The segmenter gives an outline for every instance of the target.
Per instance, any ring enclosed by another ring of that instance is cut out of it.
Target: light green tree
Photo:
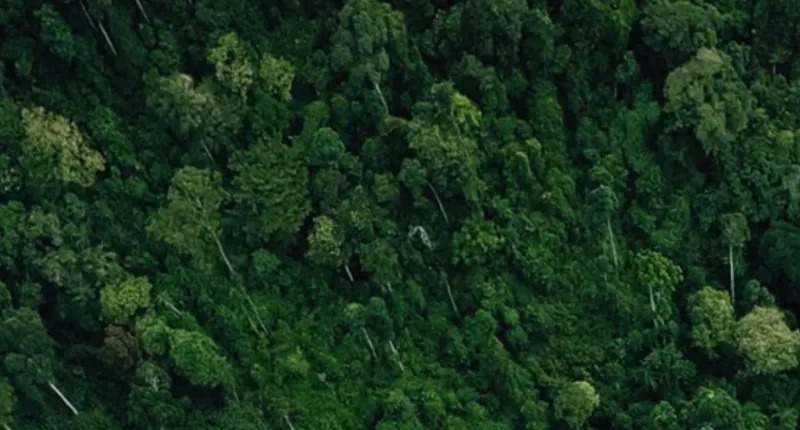
[[[111,285],[102,289],[100,293],[100,300],[102,308],[102,315],[105,320],[118,324],[123,324],[129,321],[139,309],[147,309],[150,305],[150,295],[151,285],[146,277],[141,276],[139,277],[131,277],[116,285]]]
[[[693,344],[698,347],[706,349],[711,349],[722,343],[733,342],[736,324],[730,297],[725,292],[706,286],[690,296],[688,300],[688,306],[692,324],[692,332]]]
[[[194,385],[212,387],[230,384],[233,378],[231,365],[220,352],[218,347],[211,338],[201,332],[178,329],[172,331],[169,338],[170,344],[169,354],[176,369]]]
[[[600,404],[600,397],[592,384],[586,381],[577,381],[569,384],[560,390],[553,404],[556,419],[565,421],[572,428],[579,428],[584,425],[586,421]]]
[[[338,267],[345,263],[346,256],[342,248],[344,243],[344,236],[342,231],[331,218],[323,215],[315,218],[313,229],[309,236],[308,241],[309,245],[308,252],[308,257],[313,261],[318,264],[329,267]]]
[[[268,54],[266,54],[261,57],[258,70],[258,76],[267,90],[280,101],[291,101],[291,92],[295,74],[292,64],[282,58],[276,58]]]
[[[48,112],[43,107],[22,108],[21,117],[24,134],[21,163],[33,176],[40,176],[44,179],[54,179],[67,182],[72,182],[87,187],[94,183],[96,173],[105,169],[105,161],[100,153],[91,148],[75,123],[59,115]]]
[[[299,150],[276,141],[261,140],[252,145],[248,150],[234,153],[230,166],[235,175],[231,183],[232,187],[231,193],[236,205],[233,210],[241,217],[243,230],[254,238],[265,238],[274,232],[295,233],[300,229],[311,210],[308,187],[309,177],[308,169],[304,164]]]
[[[231,32],[220,37],[217,41],[216,46],[212,48],[208,56],[209,61],[214,65],[216,78],[224,87],[237,94],[243,99],[246,97],[248,91],[254,80],[255,73],[247,55],[246,49],[244,44],[235,33]]]
[[[791,330],[787,324],[783,313],[777,308],[756,307],[748,314],[738,321],[736,329],[739,350],[749,362],[750,369],[757,374],[776,374],[797,367],[800,348],[800,333]]]

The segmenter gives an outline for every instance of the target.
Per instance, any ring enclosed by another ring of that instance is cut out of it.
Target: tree
[[[127,371],[137,364],[140,354],[138,340],[131,334],[120,327],[114,326],[108,326],[105,330],[104,344],[101,350],[100,356],[105,364],[117,370],[123,372]]]
[[[736,304],[735,283],[734,248],[742,248],[749,237],[750,233],[746,217],[740,213],[725,214],[721,217],[723,240],[728,246],[728,256],[730,279],[730,286],[731,302]]]
[[[756,374],[776,374],[794,368],[798,365],[798,352],[800,352],[800,333],[791,330],[786,323],[783,313],[776,308],[756,307],[748,314],[738,321],[736,329],[739,351],[749,360],[749,368]]]
[[[484,0],[470,0],[465,2],[461,10],[460,22],[461,24],[460,35],[466,49],[474,54],[481,60],[493,63],[505,68],[517,63],[519,45],[523,35],[523,25],[528,14],[528,8],[526,2],[522,0],[504,0],[500,1]]]
[[[246,49],[244,44],[235,33],[231,32],[224,35],[218,39],[215,47],[210,50],[208,57],[209,61],[214,65],[216,79],[225,87],[236,94],[243,99],[245,99],[248,91],[253,82],[255,73],[247,55]]]
[[[593,202],[597,212],[604,218],[610,247],[612,252],[612,260],[615,268],[619,268],[619,260],[616,247],[614,234],[611,224],[611,215],[615,213],[619,207],[619,202],[617,197],[611,188],[605,185],[601,185],[590,193],[590,197]]]
[[[175,247],[179,250],[199,258],[203,256],[204,245],[208,239],[212,239],[231,274],[235,271],[223,247],[219,237],[221,220],[219,212],[219,207],[227,195],[221,185],[221,175],[215,171],[187,166],[178,170],[173,177],[171,186],[167,194],[167,205],[154,213],[148,221],[147,231],[151,236]]]
[[[692,128],[705,153],[716,158],[729,156],[730,146],[740,132],[746,128],[750,118],[752,107],[752,97],[734,70],[731,58],[724,53],[714,49],[700,48],[695,56],[669,74],[664,87],[664,94],[667,100],[663,110],[672,116],[672,124],[669,128],[673,130]]]
[[[267,238],[270,234],[278,232],[292,234],[297,233],[311,210],[308,187],[308,169],[303,165],[301,153],[294,147],[289,147],[271,140],[259,140],[246,151],[234,153],[230,166],[234,173],[231,194],[236,205],[234,209],[241,218],[244,231],[254,238]]]
[[[72,61],[76,54],[75,42],[69,25],[52,4],[44,4],[35,13],[40,20],[42,31],[42,41],[58,56],[68,63]]]
[[[335,73],[348,73],[353,90],[360,90],[364,83],[369,83],[379,97],[388,114],[389,107],[380,86],[386,79],[393,61],[398,67],[404,64],[407,54],[406,30],[402,13],[393,10],[390,4],[376,0],[349,0],[339,12],[339,25],[331,40],[333,45],[331,66]]]
[[[724,390],[719,388],[701,387],[695,394],[685,411],[686,419],[685,424],[687,428],[707,429],[726,428],[740,428],[742,419],[741,412],[741,405],[728,393]]]
[[[322,167],[331,166],[337,166],[341,158],[345,152],[345,147],[339,136],[335,131],[328,127],[322,127],[315,132],[312,137],[305,145],[304,151],[307,162],[310,166]]]
[[[106,169],[103,157],[89,146],[76,124],[61,116],[48,112],[42,106],[32,108],[23,108],[21,112],[21,120],[25,136],[23,142],[21,162],[29,174],[41,180],[54,179],[67,182],[72,182],[82,186],[87,187],[94,183],[96,172]]]
[[[586,381],[577,381],[569,384],[559,391],[553,405],[556,419],[562,420],[568,424],[571,428],[578,428],[582,426],[600,404],[600,396],[596,392],[592,384]]]
[[[292,86],[295,76],[295,72],[292,64],[282,58],[276,58],[268,54],[264,54],[259,62],[258,75],[267,91],[279,100],[286,102],[291,100],[291,92]]]
[[[664,315],[669,316],[672,312],[671,308],[665,309],[665,307],[670,307],[672,301],[669,299],[675,290],[675,286],[683,280],[683,275],[681,269],[671,261],[659,253],[654,251],[642,251],[637,254],[635,264],[639,282],[647,286],[649,294],[650,306],[653,316],[654,322],[657,327],[664,323]]]
[[[178,329],[170,332],[169,338],[170,342],[170,348],[169,355],[178,372],[184,376],[194,385],[201,386],[215,387],[219,385],[228,386],[233,382],[233,376],[230,364],[223,355],[219,353],[219,348],[210,337],[200,332]]]
[[[343,233],[332,219],[324,215],[315,218],[313,229],[308,238],[308,257],[314,262],[323,266],[332,268],[339,267],[346,262],[347,256],[343,251],[344,237]]]
[[[5,378],[0,378],[0,425],[7,429],[11,425],[13,424],[13,416],[17,400],[15,392],[9,380]]]
[[[146,277],[131,277],[117,285],[108,286],[101,290],[100,297],[102,308],[103,318],[108,321],[118,324],[123,324],[129,321],[139,309],[147,309],[150,305],[150,295],[151,285]]]
[[[713,288],[709,286],[705,286],[690,296],[688,300],[688,306],[692,324],[692,337],[694,346],[706,349],[711,349],[723,343],[732,343],[734,339],[736,324],[730,297],[722,291]]]
[[[722,16],[713,5],[707,4],[698,5],[685,0],[673,1],[658,0],[658,1],[649,2],[643,11],[644,16],[641,21],[645,42],[655,51],[670,51],[680,54],[679,59],[684,60],[686,55],[692,55],[702,48],[714,48],[717,43],[717,37],[716,30],[720,24]]]

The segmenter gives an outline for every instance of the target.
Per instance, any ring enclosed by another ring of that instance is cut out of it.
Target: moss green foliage
[[[795,429],[800,418],[800,131],[800,4],[793,0],[340,0],[332,1],[94,0],[46,1],[0,0],[0,430],[66,429],[143,430],[321,429],[564,430]]]
[[[792,329],[786,324],[784,314],[777,308],[756,307],[737,323],[737,335],[740,352],[748,359],[753,372],[757,374],[766,374],[777,373],[797,367],[800,350],[800,333]]]
[[[734,339],[736,323],[734,317],[733,309],[729,295],[725,292],[705,285],[702,289],[689,296],[688,307],[691,319],[693,344],[699,348],[711,349],[723,343],[732,343]]]
[[[556,418],[565,421],[572,428],[579,428],[588,418],[600,403],[600,397],[596,392],[595,388],[588,381],[578,381],[570,384],[561,390],[555,399],[553,405]]]

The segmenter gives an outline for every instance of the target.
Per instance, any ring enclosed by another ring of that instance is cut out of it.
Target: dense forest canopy
[[[800,0],[129,0],[0,0],[0,426],[4,430],[352,430],[451,429],[788,430],[798,428],[800,405]]]

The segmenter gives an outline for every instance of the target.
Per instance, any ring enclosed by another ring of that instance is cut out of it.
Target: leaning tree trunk
[[[616,250],[614,234],[610,223],[610,219],[608,215],[606,215],[606,224],[610,242],[612,253],[613,261],[615,269],[619,267],[618,262],[617,250]]]
[[[735,308],[735,271],[733,257],[733,246],[729,244],[729,257],[728,255],[729,265],[730,284],[731,302]]]
[[[653,316],[654,323],[658,328],[658,316],[656,304],[652,285],[648,285],[649,296],[651,309]]]
[[[77,410],[61,391],[51,382],[48,382],[49,386],[68,407],[74,414],[74,415],[78,415],[79,413]]]

